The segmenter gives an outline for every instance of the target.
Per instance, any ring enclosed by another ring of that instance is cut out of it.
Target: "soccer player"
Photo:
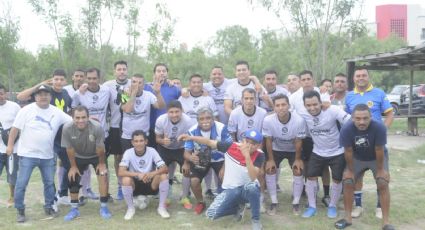
[[[6,153],[12,155],[18,132],[20,133],[20,140],[18,145],[19,167],[15,190],[15,207],[18,211],[17,216],[17,222],[21,223],[26,221],[24,200],[26,188],[30,179],[32,172],[35,167],[39,167],[44,187],[44,195],[45,201],[44,210],[49,219],[57,216],[57,211],[52,208],[55,199],[54,176],[55,172],[54,141],[57,132],[61,125],[71,120],[71,117],[55,106],[50,105],[51,97],[51,88],[46,85],[41,85],[33,90],[35,102],[26,106],[19,111],[15,119],[10,131]]]
[[[260,170],[263,166],[265,157],[261,149],[263,137],[259,130],[252,129],[245,131],[244,136],[241,143],[235,143],[224,141],[220,141],[198,136],[191,136],[185,135],[180,138],[184,140],[190,140],[208,146],[221,152],[225,152],[224,173],[222,186],[224,190],[217,196],[209,207],[206,212],[206,216],[210,219],[214,220],[223,216],[230,215],[234,215],[238,222],[242,219],[247,202],[250,204],[252,227],[253,230],[257,230],[262,229],[260,218],[260,186],[258,180],[260,176]]]
[[[287,158],[289,166],[293,172],[293,202],[292,202],[294,214],[299,215],[300,206],[299,203],[303,189],[304,181],[302,174],[303,164],[301,157],[302,144],[302,140],[305,136],[306,126],[304,119],[299,116],[296,112],[290,112],[289,110],[290,106],[288,97],[285,95],[277,95],[273,100],[275,113],[268,115],[264,120],[262,130],[263,135],[265,138],[265,144],[267,151],[265,170],[266,175],[265,176],[268,192],[271,198],[271,204],[270,209],[266,212],[270,215],[275,215],[276,213],[278,202],[277,198],[276,175],[279,171],[280,163]]]
[[[332,93],[332,81],[329,79],[323,79],[320,83],[320,87],[323,91],[328,93],[330,96]]]
[[[274,70],[269,70],[265,72],[263,84],[265,88],[265,90],[264,91],[260,93],[259,104],[260,107],[264,109],[268,112],[272,112],[273,110],[273,103],[272,98],[276,96],[281,94],[284,95],[288,95],[289,92],[284,88],[282,87],[277,85],[278,77],[277,72]]]
[[[64,218],[65,221],[70,221],[80,216],[80,213],[78,209],[79,202],[78,197],[80,186],[80,182],[81,172],[84,172],[91,164],[95,169],[99,185],[100,201],[100,214],[103,219],[108,219],[112,216],[107,206],[108,198],[107,173],[104,140],[104,130],[98,122],[92,119],[89,119],[89,112],[87,108],[83,106],[78,106],[74,108],[72,116],[73,120],[65,124],[62,133],[62,147],[66,148],[66,150],[71,166],[68,173],[70,196],[71,194],[71,210]]]
[[[114,71],[115,79],[108,81],[103,84],[105,86],[110,90],[110,94],[109,107],[111,115],[109,134],[108,138],[106,140],[106,146],[107,155],[111,154],[114,155],[114,166],[117,177],[118,175],[119,164],[121,161],[123,152],[122,151],[120,140],[120,124],[122,120],[122,112],[120,106],[122,101],[121,97],[124,92],[124,89],[129,88],[131,83],[128,79],[128,67],[126,61],[121,60],[114,63]],[[122,201],[123,197],[121,186],[121,179],[119,176],[117,179],[118,183],[118,187],[116,199]]]
[[[373,86],[370,81],[369,76],[367,69],[359,69],[354,72],[354,76],[353,78],[355,86],[354,90],[347,93],[345,100],[346,107],[346,111],[351,114],[354,108],[358,104],[364,104],[368,105],[372,115],[372,119],[377,121],[382,122],[382,114],[386,115],[385,116],[384,123],[387,128],[390,127],[394,118],[393,113],[393,109],[384,91],[380,89]],[[357,178],[356,183],[354,195],[355,197],[355,206],[352,213],[352,217],[358,217],[363,213],[362,204],[362,194],[363,175],[361,175]],[[377,197],[377,207],[375,211],[375,217],[382,219],[382,211],[380,203]],[[388,151],[386,147],[384,151],[388,157]]]
[[[14,146],[12,153],[14,154],[9,157],[6,153],[6,149],[8,142],[8,135],[16,116],[20,109],[20,107],[17,103],[8,100],[8,91],[4,85],[0,84],[0,130],[1,134],[0,147],[0,176],[2,173],[4,168],[6,168],[7,182],[9,185],[9,198],[7,202],[7,208],[14,206],[14,193],[17,176],[18,166],[18,157],[16,153],[16,146]]]
[[[305,119],[310,134],[313,140],[313,149],[308,164],[306,190],[309,206],[303,214],[303,218],[310,218],[316,214],[316,203],[317,177],[321,176],[325,167],[330,167],[332,172],[332,177],[333,181],[331,189],[331,196],[327,214],[329,218],[337,218],[337,210],[336,206],[342,190],[342,176],[345,165],[344,154],[344,150],[339,144],[339,131],[337,125],[337,121],[343,124],[350,118],[349,114],[335,106],[332,105],[324,111],[322,108],[322,103],[318,92],[312,90],[304,93],[303,100],[308,113],[303,113],[299,114]]]
[[[348,86],[347,79],[346,75],[342,73],[338,73],[334,78],[333,87],[333,93],[330,98],[331,100],[331,104],[339,106],[341,109],[345,110],[345,99],[347,92]]]
[[[75,95],[76,92],[79,88],[85,81],[85,71],[82,69],[78,69],[76,70],[75,70],[72,76],[72,84],[71,84],[64,86],[64,88],[68,93],[71,98]]]
[[[388,166],[388,157],[384,152],[385,145],[387,141],[386,128],[384,124],[371,118],[372,117],[368,105],[364,104],[357,104],[352,111],[352,121],[347,122],[341,129],[340,142],[344,148],[346,164],[346,168],[344,172],[343,182],[344,186],[344,197],[345,219],[338,220],[335,224],[335,228],[342,229],[352,225],[352,216],[351,214],[353,201],[354,185],[358,177],[366,170],[370,169],[373,173],[379,193],[379,197],[381,201],[383,218],[382,223],[384,230],[391,230],[395,229],[389,222],[390,195],[389,188],[389,182],[390,178]]]
[[[202,107],[208,107],[212,109],[215,117],[218,117],[218,112],[214,100],[209,96],[203,96],[203,81],[202,77],[198,74],[193,74],[189,79],[189,96],[185,97],[181,96],[178,100],[181,102],[183,109],[184,113],[190,117],[194,123],[196,123],[197,117],[197,110]]]
[[[190,140],[187,140],[184,145],[185,149],[184,155],[185,161],[183,167],[183,171],[184,175],[191,175],[191,187],[197,202],[195,209],[195,214],[201,214],[205,208],[205,204],[202,193],[201,182],[211,168],[213,169],[218,176],[222,181],[224,156],[222,151],[212,150],[208,147],[204,145],[200,145]],[[231,143],[232,139],[225,125],[217,121],[214,121],[214,115],[212,110],[207,107],[203,107],[198,110],[197,119],[198,123],[191,127],[187,133],[191,136],[202,136],[214,140],[222,141],[227,143]]]
[[[180,102],[175,99],[168,104],[167,109],[167,113],[160,116],[157,120],[155,125],[156,141],[158,143],[157,148],[160,155],[163,160],[167,166],[169,174],[174,172],[170,172],[170,166],[173,162],[177,162],[180,166],[182,168],[184,161],[184,142],[178,140],[177,138],[182,134],[187,132],[194,123],[192,121],[190,117],[183,113],[182,106]],[[186,194],[185,198],[189,192],[190,186],[190,178],[184,176],[182,180],[183,188],[182,194]],[[169,182],[170,186],[169,191],[171,191],[172,187],[173,179],[169,177]],[[191,204],[185,208],[192,209]]]
[[[300,79],[298,75],[294,74],[289,74],[287,77],[287,85],[289,92],[288,98],[291,94],[292,94],[296,92],[301,86],[300,83]]]
[[[163,218],[168,218],[170,217],[165,204],[168,192],[169,186],[167,174],[168,169],[158,153],[155,149],[147,146],[147,141],[148,141],[146,133],[140,130],[137,130],[132,133],[131,140],[132,148],[126,150],[120,163],[119,174],[122,178],[124,198],[127,204],[128,208],[124,218],[126,220],[131,220],[135,213],[135,208],[133,202],[133,196],[142,195],[155,195],[159,193],[159,204],[157,210],[158,214]]]

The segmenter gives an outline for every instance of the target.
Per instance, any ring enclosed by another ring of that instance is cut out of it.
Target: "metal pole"
[[[413,82],[414,72],[412,69],[410,72],[410,82],[409,95],[409,99],[408,116],[410,116],[412,112],[412,110],[413,90]]]

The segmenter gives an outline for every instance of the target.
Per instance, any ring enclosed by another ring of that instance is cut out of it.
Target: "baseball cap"
[[[33,94],[34,94],[34,95],[39,93],[40,92],[44,91],[45,92],[51,93],[51,87],[47,85],[41,84],[43,85],[38,86],[35,90]]]
[[[259,131],[254,129],[250,129],[250,130],[245,131],[242,136],[245,138],[252,140],[258,143],[262,143],[263,139],[263,135]]]

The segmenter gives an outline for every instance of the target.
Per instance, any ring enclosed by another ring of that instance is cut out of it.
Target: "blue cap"
[[[250,130],[245,131],[242,136],[245,138],[252,140],[258,143],[262,143],[263,139],[263,135],[259,131],[254,129],[250,129]]]

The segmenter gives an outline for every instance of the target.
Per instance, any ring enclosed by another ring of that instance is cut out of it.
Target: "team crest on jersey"
[[[283,127],[282,130],[282,134],[287,134],[288,132],[288,128],[287,127]]]
[[[93,101],[93,103],[97,102],[98,98],[99,99],[98,95],[93,95],[93,99],[92,97]]]
[[[215,88],[215,91],[216,95],[220,95],[218,94],[222,91],[221,90],[220,88]]]
[[[143,168],[146,162],[144,161],[146,160],[140,160],[139,163],[139,167],[142,168]]]
[[[367,106],[370,108],[372,108],[374,104],[373,101],[367,101]]]
[[[193,103],[195,107],[199,105],[199,101],[198,100],[194,100]]]
[[[91,134],[89,136],[89,140],[90,142],[94,142],[95,140],[95,136]]]
[[[319,118],[318,117],[314,117],[313,120],[313,125],[315,126],[319,125]]]
[[[250,119],[248,121],[248,125],[249,127],[247,128],[251,128],[253,125],[254,124],[254,120]]]
[[[141,104],[141,100],[139,99],[138,99],[135,101],[137,105],[140,105]]]

